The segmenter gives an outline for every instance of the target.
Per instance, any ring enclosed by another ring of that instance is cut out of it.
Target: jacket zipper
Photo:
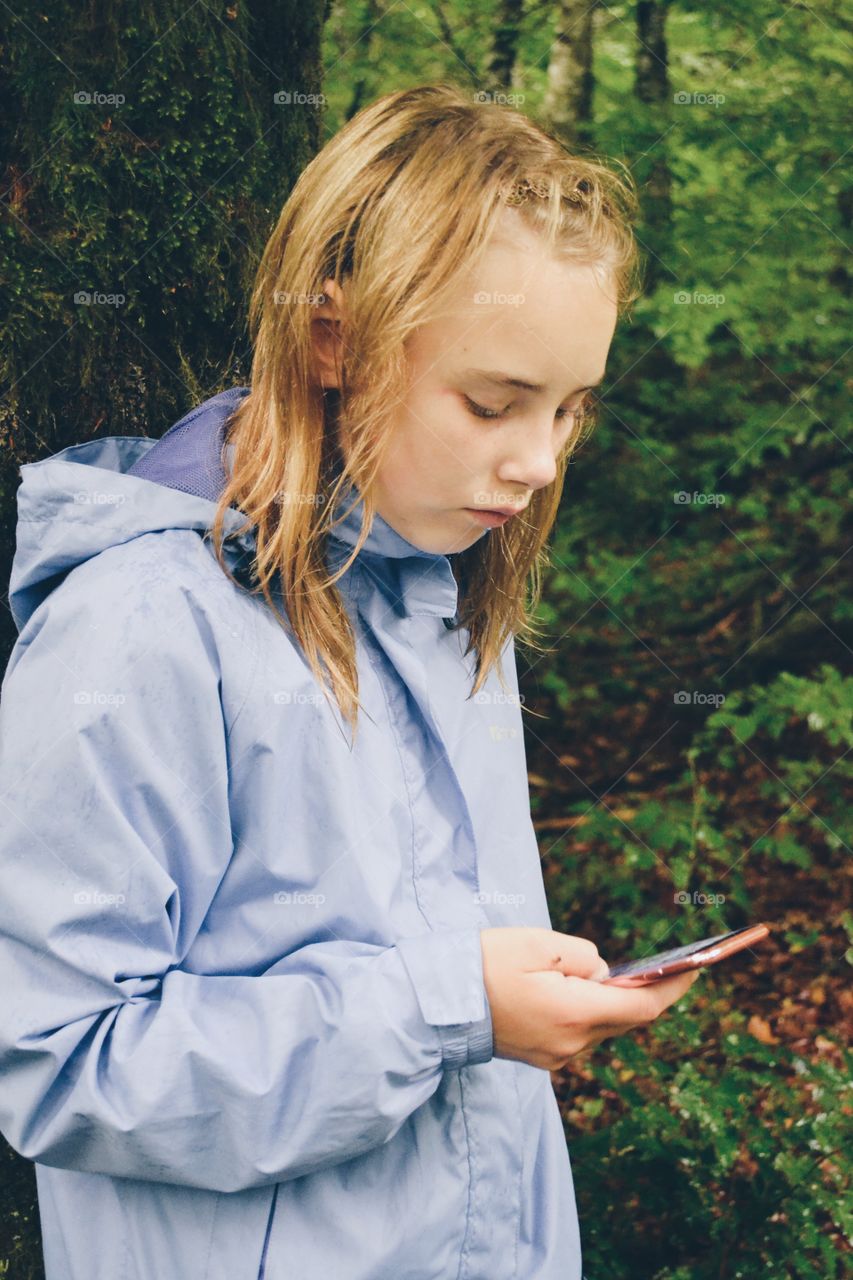
[[[270,1208],[258,1274],[257,1280],[264,1280],[268,1247],[279,1187],[279,1184],[276,1184]]]

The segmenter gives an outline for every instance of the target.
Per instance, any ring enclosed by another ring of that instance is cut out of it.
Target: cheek
[[[430,436],[429,427],[423,425],[416,418],[408,417],[394,432],[386,454],[384,470],[398,482],[420,472],[425,464],[429,463],[429,451],[427,446]]]
[[[453,479],[454,474],[465,464],[466,455],[473,445],[473,436],[457,398],[446,394],[432,393],[408,401],[405,415],[395,435],[392,445],[396,461],[394,466],[405,465],[408,475],[417,474],[430,481]]]
[[[484,420],[478,420],[469,412],[458,392],[447,391],[436,397],[436,406],[434,410],[434,421],[439,424],[436,433],[444,444],[444,456],[451,462],[456,461],[464,472],[479,470],[488,465],[489,458],[494,452],[495,441],[489,434],[490,424]]]
[[[399,498],[404,495],[414,503],[424,500],[427,493],[451,495],[454,499],[469,488],[471,481],[491,472],[494,450],[490,444],[486,429],[472,419],[456,393],[431,390],[421,395],[415,394],[407,400],[394,428],[383,468],[383,484]]]
[[[436,464],[436,449],[429,447],[431,439],[430,428],[409,415],[394,428],[380,471],[380,483],[386,494],[403,507],[416,506],[419,498],[423,499],[425,489],[433,487]]]

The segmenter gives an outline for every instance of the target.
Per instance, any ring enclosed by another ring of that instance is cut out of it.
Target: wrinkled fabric
[[[160,439],[116,437],[85,442],[23,468],[10,604],[19,633],[4,679],[0,704],[0,972],[0,1131],[36,1168],[47,1280],[581,1280],[580,1245],[570,1162],[550,1074],[495,1055],[479,939],[482,927],[550,924],[531,816],[513,643],[504,650],[505,691],[495,671],[473,699],[474,654],[464,656],[467,632],[450,630],[459,599],[449,557],[418,550],[378,516],[360,555],[338,583],[355,635],[362,710],[355,744],[291,635],[240,580],[254,545],[251,530],[227,544],[230,583],[205,536],[225,477],[224,425],[248,388],[234,388],[199,405]],[[326,546],[327,565],[339,568],[358,540],[362,506],[353,488]],[[226,529],[245,524],[242,512],[229,508]]]

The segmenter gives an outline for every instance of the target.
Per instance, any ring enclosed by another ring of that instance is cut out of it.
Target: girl
[[[4,795],[0,1129],[36,1169],[48,1280],[558,1280],[580,1280],[581,1256],[569,1155],[549,1072],[604,1038],[648,1022],[685,993],[695,974],[632,991],[599,984],[608,969],[591,940],[551,931],[529,801],[513,639],[526,637],[567,461],[584,432],[590,388],[600,381],[619,312],[635,295],[629,188],[603,165],[575,158],[523,116],[438,84],[386,95],[350,121],[301,174],[263,256],[252,301],[252,383],[209,398],[160,438],[91,440],[24,468],[10,602],[20,634],[3,683],[0,789]]]

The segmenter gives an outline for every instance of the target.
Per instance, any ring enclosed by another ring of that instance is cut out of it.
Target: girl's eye
[[[479,418],[492,419],[502,418],[506,415],[509,406],[499,411],[491,410],[477,403],[465,394],[464,399],[471,413]],[[568,416],[581,416],[588,411],[589,405],[585,403],[574,409],[558,408],[556,416],[561,420]]]
[[[503,417],[506,413],[506,409],[499,411],[490,410],[478,404],[465,394],[463,397],[471,413],[480,418],[491,419]]]

